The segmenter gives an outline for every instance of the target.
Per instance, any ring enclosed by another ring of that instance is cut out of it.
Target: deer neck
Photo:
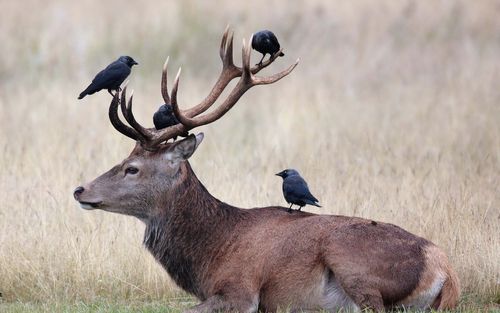
[[[144,241],[145,245],[180,287],[202,299],[206,296],[203,286],[204,277],[210,264],[209,263],[221,249],[231,232],[229,231],[241,218],[242,210],[230,206],[213,197],[196,177],[187,161],[181,168],[180,175],[181,182],[169,192],[169,200],[162,203],[162,209],[157,216],[147,221]]]

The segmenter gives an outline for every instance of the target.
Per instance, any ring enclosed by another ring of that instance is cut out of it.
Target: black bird
[[[138,64],[134,59],[128,56],[120,56],[117,60],[113,62],[104,69],[97,74],[90,85],[79,95],[78,99],[83,99],[86,95],[90,95],[103,89],[107,89],[112,96],[111,90],[118,90],[123,82],[129,75],[131,71],[132,66]]]
[[[252,48],[257,51],[263,54],[262,58],[258,64],[261,65],[264,58],[268,52],[271,56],[271,57],[278,53],[280,49],[280,45],[274,33],[268,30],[264,30],[258,32],[253,35],[252,44]],[[284,52],[280,52],[279,56],[284,56]]]
[[[299,212],[301,208],[307,204],[316,206],[317,207],[322,207],[317,203],[318,199],[315,198],[311,193],[306,182],[299,174],[296,170],[292,169],[287,169],[275,175],[283,177],[283,192],[285,199],[290,205],[289,212],[290,212],[294,204],[299,206]]]
[[[159,109],[154,113],[153,118],[153,122],[155,126],[156,129],[158,130],[171,126],[173,126],[180,123],[179,121],[174,114],[172,105],[168,104],[164,104],[159,107]],[[185,133],[180,136],[186,137],[188,136],[188,132]],[[175,137],[174,140],[176,139]]]

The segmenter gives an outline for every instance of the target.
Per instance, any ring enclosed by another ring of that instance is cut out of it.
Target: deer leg
[[[379,290],[366,281],[366,277],[342,277],[342,275],[337,275],[338,280],[340,284],[346,293],[355,303],[362,311],[367,309],[372,310],[376,312],[384,312],[385,310],[382,297]]]
[[[186,313],[207,313],[217,311],[225,311],[226,309],[222,300],[222,297],[218,296],[213,296],[199,304],[188,309],[183,312]]]
[[[217,311],[228,312],[241,312],[252,313],[257,312],[258,308],[258,297],[256,296],[251,299],[245,299],[228,297],[224,297],[220,295],[216,295],[209,298],[203,302],[183,312],[186,313],[209,313]]]
[[[355,294],[351,296],[358,306],[363,310],[367,309],[372,310],[376,312],[384,312],[385,308],[383,302],[383,300],[379,292],[375,290],[367,290],[360,294]]]

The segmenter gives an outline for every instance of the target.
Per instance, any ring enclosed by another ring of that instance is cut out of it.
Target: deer
[[[179,287],[198,298],[200,303],[186,312],[236,311],[241,312],[274,312],[284,309],[295,311],[360,311],[366,309],[378,311],[401,307],[417,309],[453,309],[456,305],[460,295],[459,280],[443,250],[431,242],[392,224],[355,217],[335,215],[323,215],[297,211],[289,212],[286,207],[274,206],[242,209],[223,202],[212,196],[196,176],[188,160],[200,145],[204,137],[204,133],[192,134],[183,139],[170,141],[181,134],[218,120],[230,110],[247,90],[254,86],[272,84],[290,74],[298,64],[299,60],[284,70],[269,76],[256,76],[258,72],[272,64],[279,54],[260,64],[250,66],[252,37],[248,42],[243,40],[241,68],[233,63],[233,32],[226,28],[219,49],[222,66],[220,76],[205,99],[188,109],[181,109],[176,101],[181,70],[176,74],[170,94],[167,85],[168,58],[163,67],[161,83],[161,92],[166,104],[170,102],[180,123],[164,129],[147,128],[138,123],[132,112],[133,93],[127,98],[127,86],[115,94],[109,107],[109,118],[115,129],[136,142],[131,154],[120,163],[92,181],[76,188],[73,195],[83,209],[92,210],[97,209],[136,217],[145,224],[143,244]],[[230,82],[237,78],[236,84],[219,106],[211,108]]]

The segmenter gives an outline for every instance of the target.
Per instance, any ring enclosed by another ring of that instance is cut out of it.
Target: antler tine
[[[130,125],[134,129],[143,137],[149,140],[152,136],[150,132],[136,121],[132,111],[133,103],[133,91],[132,89],[131,93],[127,106],[126,111],[127,113],[125,117],[127,121]],[[126,90],[125,88],[122,93],[125,94]]]
[[[225,30],[221,41],[219,53],[224,68],[234,66],[233,61],[233,40],[234,32],[229,30],[231,29],[230,28],[228,24]]]
[[[186,126],[187,130],[197,126],[194,122],[193,119],[187,117],[183,114],[179,108],[177,101],[177,94],[180,77],[181,72],[181,68],[179,68],[178,72],[174,81],[174,82],[171,94],[172,95],[171,102],[173,110],[175,116],[179,121],[181,123]]]
[[[277,81],[278,81],[292,72],[297,65],[299,64],[300,60],[301,59],[297,59],[295,63],[291,65],[286,69],[280,72],[270,76],[266,77],[253,77],[253,79],[254,85],[258,85],[271,84]]]
[[[170,104],[171,100],[168,91],[167,80],[168,72],[167,68],[168,68],[169,57],[168,56],[163,66],[162,76],[161,85],[161,92],[165,103]]]
[[[232,30],[229,35],[229,37],[227,45],[225,52],[225,57],[223,61],[223,67],[228,68],[235,67],[233,59],[233,39],[234,33]]]
[[[128,80],[127,80],[124,86],[120,95],[120,106],[122,114],[127,122],[128,120],[128,115],[126,107],[126,93],[128,82]]]
[[[119,96],[118,92],[116,92],[110,105],[108,113],[111,122],[115,129],[124,135],[137,141],[144,142],[144,140],[138,132],[132,128],[123,123],[120,119],[118,115]]]
[[[229,23],[226,27],[225,31],[224,31],[220,46],[219,53],[222,62],[224,60],[226,53],[226,49],[227,39],[229,32]]]
[[[252,41],[253,35],[249,38],[249,42],[247,46],[245,39],[243,39],[242,48],[242,78],[245,82],[253,80],[252,79],[253,75],[250,68],[251,47],[251,43]]]

